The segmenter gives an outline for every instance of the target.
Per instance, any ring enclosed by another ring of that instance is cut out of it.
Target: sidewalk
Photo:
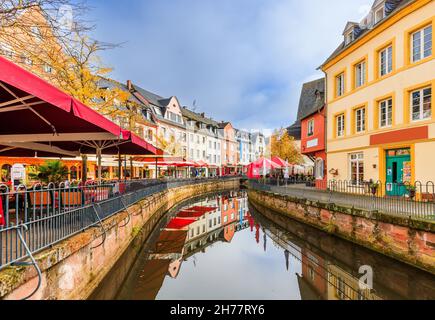
[[[278,186],[266,185],[256,182],[249,182],[253,188],[258,190],[271,192],[286,195],[297,198],[306,199],[312,201],[316,201],[328,204],[334,204],[341,206],[374,212],[375,211],[398,216],[403,216],[433,221],[435,222],[435,203],[414,201],[404,198],[394,198],[378,197],[337,192],[316,189],[300,184],[296,184],[285,186]]]

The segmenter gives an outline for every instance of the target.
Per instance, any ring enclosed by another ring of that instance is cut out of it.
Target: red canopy
[[[277,164],[282,168],[284,169],[284,168],[292,166],[288,163],[288,162],[284,160],[279,157],[272,157],[272,161]]]
[[[259,178],[263,173],[264,175],[264,169],[268,170],[275,169],[279,169],[282,167],[281,166],[269,159],[265,158],[262,157],[248,166],[248,177],[252,179]]]
[[[52,147],[64,149],[68,153],[75,152],[77,156],[81,153],[89,153],[94,154],[97,148],[103,149],[103,154],[119,154],[117,153],[136,155],[155,154],[157,149],[128,131],[123,131],[120,127],[92,109],[33,74],[5,59],[0,56],[0,112],[1,116],[0,133],[0,143],[9,146],[16,143],[22,149],[38,150],[35,144],[41,144],[43,151]],[[22,152],[14,154],[19,157]]]
[[[205,168],[209,167],[209,165],[205,162],[201,160],[199,161],[196,162],[196,163],[198,167]]]
[[[174,229],[179,230],[184,228],[188,226],[197,221],[196,219],[187,219],[175,218],[170,221],[170,223],[165,227],[168,229]]]

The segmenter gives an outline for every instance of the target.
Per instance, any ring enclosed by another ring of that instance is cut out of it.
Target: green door
[[[398,151],[388,151],[387,153],[386,166],[387,170],[386,177],[386,190],[388,196],[401,196],[405,195],[407,191],[404,182],[409,180],[411,155],[405,150]]]

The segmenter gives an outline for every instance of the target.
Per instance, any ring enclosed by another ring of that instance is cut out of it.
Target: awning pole
[[[96,152],[97,159],[98,173],[98,180],[100,184],[102,181],[102,151],[100,147],[97,147]]]
[[[122,177],[121,178],[122,172],[122,161],[120,151],[118,154],[118,181],[121,181]]]
[[[82,182],[85,183],[86,183],[87,179],[87,157],[86,155],[82,155]]]
[[[124,156],[124,178],[126,182],[127,180],[127,156]]]
[[[155,160],[156,158],[155,167],[155,178],[157,181],[158,177],[158,159],[156,156]]]

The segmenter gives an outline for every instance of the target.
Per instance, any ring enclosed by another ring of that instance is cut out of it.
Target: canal
[[[132,267],[126,268],[121,259],[90,299],[147,300],[273,300],[375,300],[408,299],[435,299],[435,277],[432,275],[294,221],[280,216],[265,208],[254,208],[250,205],[245,190],[210,195],[184,203],[167,214],[144,245]],[[360,285],[360,279],[372,286],[372,290]]]

